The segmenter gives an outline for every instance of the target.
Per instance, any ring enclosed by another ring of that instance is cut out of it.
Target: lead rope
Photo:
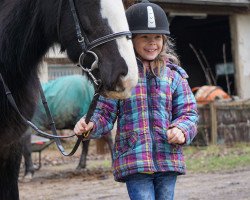
[[[85,139],[89,136],[90,131],[87,132],[82,134],[83,135],[77,135],[78,138],[73,148],[70,153],[66,153],[66,152],[63,146],[62,146],[60,138],[57,133],[55,123],[52,116],[45,96],[42,88],[40,80],[39,81],[39,89],[42,101],[43,104],[48,118],[50,127],[54,137],[53,139],[55,140],[57,147],[61,153],[65,156],[71,156],[75,153],[79,146],[81,142],[89,139]],[[85,118],[86,123],[89,123],[92,116],[94,112],[99,96],[99,89],[97,89],[92,100]],[[76,135],[72,135],[70,137],[74,136]]]
[[[66,153],[61,143],[60,138],[54,138],[54,139],[59,150],[64,156],[70,156],[74,154],[78,148],[80,144],[83,140],[87,140],[89,139],[85,139],[89,136],[90,131],[86,132],[81,135],[77,135],[78,138],[71,152],[70,153]],[[49,119],[51,129],[53,133],[53,135],[58,136],[56,129],[55,123],[52,116],[46,100],[40,81],[39,82],[39,87],[40,93],[42,100],[46,113],[46,114]],[[93,114],[98,101],[100,95],[99,93],[99,89],[97,89],[92,100],[85,118],[85,122],[88,123],[89,123],[91,118]]]
[[[48,105],[46,98],[44,94],[40,80],[38,80],[39,82],[39,90],[41,98],[44,108],[46,112],[47,117],[48,117],[50,128],[53,134],[53,136],[58,136],[54,120],[52,116],[49,108]],[[65,156],[71,156],[75,153],[84,137],[85,136],[78,136],[78,138],[73,148],[70,153],[66,153],[66,152],[63,146],[62,145],[60,138],[56,138],[58,137],[53,138],[55,142],[57,147],[61,153]],[[74,136],[76,135],[71,135]]]

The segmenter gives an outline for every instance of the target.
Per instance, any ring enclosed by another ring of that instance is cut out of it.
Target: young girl
[[[158,5],[144,1],[134,5],[129,8],[126,13],[130,29],[133,35],[133,41],[134,47],[138,60],[139,78],[137,86],[133,89],[131,98],[121,100],[107,99],[101,96],[90,122],[86,124],[84,118],[78,121],[73,132],[80,134],[90,130],[90,138],[99,138],[111,130],[116,119],[117,119],[117,131],[115,139],[113,172],[116,181],[126,182],[127,188],[129,195],[132,200],[166,200],[173,199],[176,180],[178,175],[185,173],[185,164],[182,147],[184,145],[190,144],[196,134],[196,126],[198,118],[196,102],[186,79],[188,77],[186,73],[182,68],[178,66],[178,60],[174,53],[170,47],[167,35],[169,35],[169,25],[165,13]]]

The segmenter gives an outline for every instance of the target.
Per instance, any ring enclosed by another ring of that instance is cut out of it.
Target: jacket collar
[[[136,58],[137,64],[138,66],[143,68],[143,63],[137,56]]]

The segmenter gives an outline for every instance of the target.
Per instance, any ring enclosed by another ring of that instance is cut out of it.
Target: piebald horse
[[[31,119],[34,112],[38,97],[38,80],[37,75],[39,70],[38,65],[49,48],[55,44],[59,44],[62,51],[66,51],[69,58],[72,62],[77,63],[83,67],[88,65],[91,59],[90,70],[90,76],[98,74],[102,84],[101,89],[104,95],[114,98],[125,98],[129,96],[131,88],[137,84],[137,72],[136,61],[127,23],[123,5],[121,0],[0,0],[0,73],[1,77],[0,82],[0,107],[1,112],[0,119],[0,199],[13,200],[19,199],[18,186],[18,177],[21,158],[21,150],[20,139],[27,128],[27,126],[11,105],[6,97],[3,82],[7,85],[11,92],[20,111],[27,119]]]

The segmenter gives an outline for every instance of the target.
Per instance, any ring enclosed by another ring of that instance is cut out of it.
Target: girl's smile
[[[161,52],[163,45],[163,36],[160,34],[139,34],[135,36],[133,40],[134,46],[136,52],[142,60],[145,60],[150,61],[155,59]]]

